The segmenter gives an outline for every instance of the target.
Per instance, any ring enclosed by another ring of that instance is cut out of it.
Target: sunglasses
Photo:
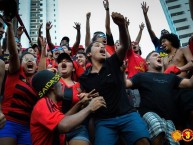
[[[63,50],[63,48],[62,47],[58,47],[54,49],[53,48],[52,52],[59,51],[59,50]]]
[[[25,56],[22,60],[25,62],[32,61],[32,62],[36,62],[37,59],[35,58],[25,58]]]

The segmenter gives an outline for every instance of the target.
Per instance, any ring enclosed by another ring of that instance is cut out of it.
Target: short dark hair
[[[92,52],[91,51],[91,49],[94,43],[98,41],[94,41],[93,43],[92,41],[86,49],[86,55],[87,59],[91,62],[91,58],[89,56],[88,58],[88,53]]]
[[[158,53],[155,51],[151,51],[146,57],[146,61],[150,59],[148,58],[154,53]]]
[[[166,40],[170,41],[172,46],[178,49],[180,46],[180,41],[177,35],[172,33],[170,34],[165,34],[160,37],[160,45],[163,39],[168,39]]]
[[[70,40],[69,37],[65,36],[61,39],[61,41],[65,40],[69,43]]]

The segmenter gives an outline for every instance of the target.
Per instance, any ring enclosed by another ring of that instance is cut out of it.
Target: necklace
[[[173,59],[176,54],[177,50],[177,48],[175,51],[171,56],[170,58],[168,54],[168,65],[171,61],[172,62]]]

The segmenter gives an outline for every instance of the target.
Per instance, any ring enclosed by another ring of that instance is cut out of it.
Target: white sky
[[[96,31],[101,31],[105,32],[105,16],[106,12],[103,6],[103,0],[59,0],[59,20],[60,18],[59,25],[59,34],[60,40],[64,36],[68,36],[70,39],[70,46],[75,42],[76,35],[76,31],[73,27],[75,22],[81,22],[81,44],[85,45],[85,31],[86,13],[91,12],[90,24],[91,30],[91,36]],[[131,39],[134,41],[139,31],[139,25],[141,22],[145,22],[143,14],[141,7],[142,0],[109,0],[110,8],[110,12],[118,12],[129,18],[130,22],[129,31],[130,31]],[[163,28],[169,30],[169,28],[163,11],[159,0],[146,0],[147,4],[149,7],[148,15],[151,23],[152,24],[152,28],[157,36],[160,37],[160,32]],[[145,26],[142,36],[140,44],[142,48],[142,56],[145,57],[151,51],[155,49],[152,43],[146,27]],[[117,26],[113,22],[111,18],[111,28],[114,40],[117,40],[119,35]]]

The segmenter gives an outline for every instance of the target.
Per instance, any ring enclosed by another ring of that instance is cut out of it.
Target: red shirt
[[[75,74],[76,74],[73,79],[76,81],[78,80],[78,79],[84,72],[85,71],[83,67],[78,64],[78,62],[74,61],[73,60],[73,64],[75,69]]]
[[[15,74],[8,74],[6,79],[5,86],[5,90],[3,99],[2,104],[2,110],[5,115],[7,120],[23,124],[29,124],[30,120],[30,117],[33,107],[39,98],[33,90],[22,68],[20,68],[20,70]]]
[[[48,68],[48,65],[52,65],[52,68],[57,68],[58,66],[57,61],[56,63],[55,59],[46,58],[46,65]]]
[[[126,56],[128,60],[127,70],[126,68],[126,70],[128,74],[128,78],[130,78],[139,72],[145,72],[147,69],[146,63],[144,59],[139,55],[134,52],[132,48],[130,48],[127,53],[127,56]]]
[[[61,113],[58,107],[50,98],[46,97],[45,97],[41,99],[40,99],[34,107],[31,117],[30,128],[33,145],[51,145],[54,143],[56,144],[55,138],[59,139],[59,134],[56,128],[60,121],[65,117],[63,113]],[[58,144],[62,144],[61,142]],[[64,138],[64,135],[63,136]]]
[[[114,54],[115,52],[115,46],[106,45],[105,47],[106,51],[110,54],[110,56]]]

